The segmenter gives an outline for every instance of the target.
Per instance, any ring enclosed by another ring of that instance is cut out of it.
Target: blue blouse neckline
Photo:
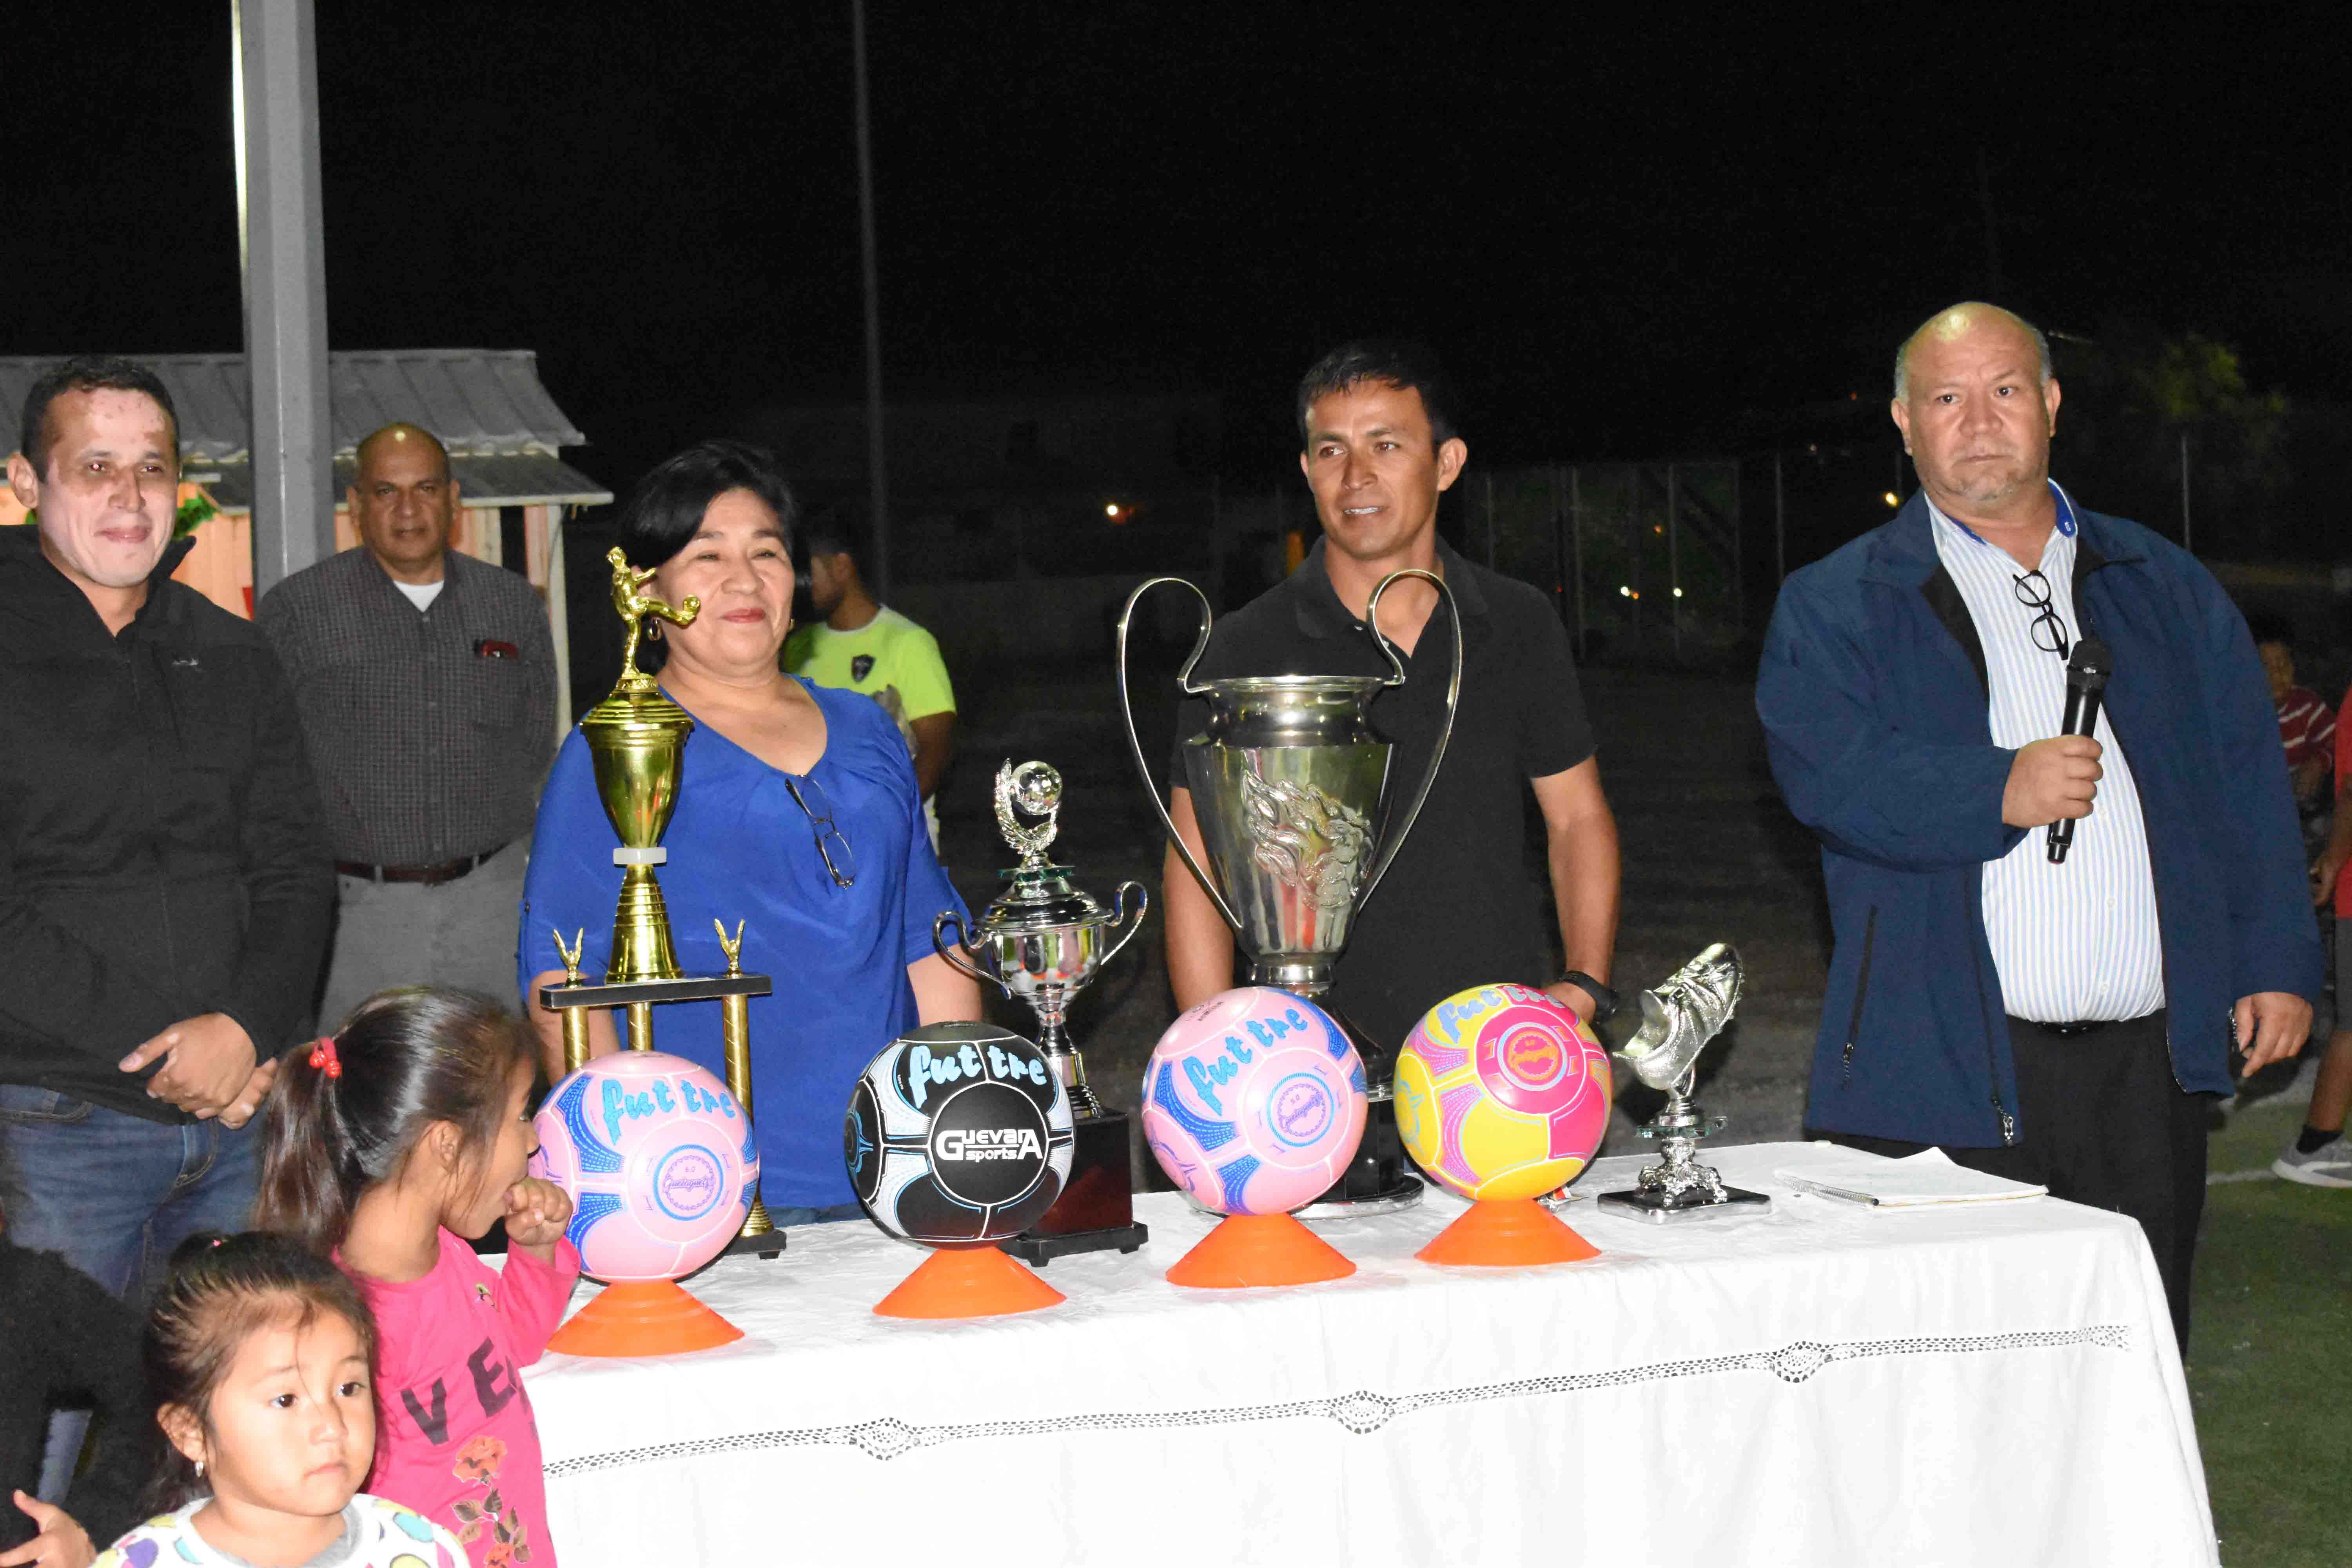
[[[834,756],[834,721],[814,685],[805,678],[787,672],[787,679],[802,685],[818,709],[825,726],[825,745],[818,757],[805,773],[795,773],[776,766],[731,739],[715,726],[685,708],[664,685],[662,693],[693,719],[698,732],[706,733],[759,768],[788,779],[809,779]]]

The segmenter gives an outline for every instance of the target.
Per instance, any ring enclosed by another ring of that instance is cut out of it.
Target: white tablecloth
[[[1662,1228],[1575,1204],[1564,1215],[1603,1255],[1540,1269],[1442,1269],[1411,1257],[1460,1206],[1441,1194],[1410,1214],[1318,1227],[1360,1266],[1350,1279],[1287,1289],[1203,1293],[1168,1285],[1160,1275],[1208,1226],[1171,1194],[1138,1199],[1154,1239],[1141,1253],[1064,1259],[1045,1271],[1067,1304],[1015,1318],[940,1323],[884,1321],[868,1309],[921,1258],[862,1223],[797,1229],[781,1259],[725,1259],[690,1287],[749,1336],[730,1348],[650,1362],[548,1357],[526,1374],[545,1451],[551,1532],[564,1568],[746,1563],[1599,1563],[2166,1564],[2217,1562],[2200,1456],[2158,1277],[2135,1223],[2056,1200],[1895,1214],[1794,1194],[1769,1173],[1802,1145],[1714,1150],[1726,1178],[1775,1196],[1771,1215]],[[1577,1184],[1587,1194],[1628,1184],[1636,1161],[1606,1160]]]

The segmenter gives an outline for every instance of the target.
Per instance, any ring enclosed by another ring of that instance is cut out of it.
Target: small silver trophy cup
[[[1412,568],[1385,576],[1370,595],[1367,616],[1391,676],[1277,675],[1193,682],[1191,675],[1210,641],[1213,612],[1202,590],[1180,577],[1145,581],[1128,599],[1118,624],[1118,687],[1133,761],[1171,843],[1234,934],[1249,961],[1248,984],[1282,987],[1318,1002],[1328,994],[1354,917],[1368,902],[1413,826],[1446,751],[1460,692],[1461,634],[1450,591],[1435,574]],[[1127,649],[1130,622],[1142,595],[1163,584],[1180,584],[1202,602],[1201,630],[1177,680],[1183,693],[1209,702],[1206,730],[1181,745],[1185,782],[1214,874],[1201,863],[1174,826],[1138,738],[1129,691]],[[1431,582],[1446,602],[1454,650],[1445,720],[1426,771],[1384,843],[1375,844],[1392,748],[1371,730],[1367,714],[1374,697],[1405,680],[1402,661],[1378,626],[1377,607],[1385,591],[1404,576]],[[1419,1202],[1421,1187],[1405,1164],[1392,1104],[1394,1043],[1371,1041],[1341,1016],[1365,1066],[1371,1112],[1356,1160],[1341,1182],[1300,1215],[1313,1219],[1386,1212]]]
[[[1001,834],[1021,858],[1020,865],[1001,873],[1009,885],[967,931],[955,911],[941,911],[934,921],[935,947],[957,969],[1029,1005],[1039,1016],[1039,1046],[1065,1085],[1075,1118],[1099,1115],[1103,1108],[1087,1082],[1082,1056],[1072,1045],[1066,1026],[1068,1003],[1139,931],[1150,901],[1143,885],[1130,880],[1119,886],[1108,909],[1069,881],[1070,868],[1049,861],[1045,852],[1057,835],[1063,783],[1057,771],[1043,762],[1005,762],[995,779],[995,812]],[[1044,820],[1024,826],[1022,814]]]
[[[1708,1117],[1692,1102],[1697,1057],[1728,1022],[1738,1000],[1744,972],[1737,952],[1724,942],[1710,945],[1660,986],[1639,994],[1642,1025],[1619,1056],[1639,1079],[1669,1097],[1657,1117],[1638,1131],[1659,1142],[1661,1160],[1642,1169],[1635,1188],[1601,1194],[1600,1207],[1659,1223],[1769,1212],[1772,1201],[1765,1194],[1726,1185],[1717,1171],[1696,1159],[1700,1140],[1724,1126],[1723,1117]]]
[[[1033,1230],[1001,1245],[1034,1265],[1065,1254],[1111,1247],[1131,1252],[1149,1234],[1133,1221],[1127,1114],[1106,1110],[1087,1081],[1083,1058],[1069,1037],[1066,1020],[1070,1002],[1141,928],[1149,896],[1138,881],[1122,883],[1108,909],[1070,881],[1070,868],[1052,862],[1045,852],[1057,835],[1063,784],[1058,771],[1038,760],[1016,764],[1003,763],[995,781],[995,812],[1001,834],[1022,859],[1002,874],[1008,886],[968,928],[956,910],[940,911],[934,920],[934,947],[951,966],[1027,1004],[1039,1017],[1039,1047],[1066,1090],[1077,1134],[1071,1175],[1055,1205]]]

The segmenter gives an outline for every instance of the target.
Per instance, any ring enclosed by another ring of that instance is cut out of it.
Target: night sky
[[[2018,8],[1854,11],[1838,26],[1598,20],[1591,6],[1532,26],[1524,7],[873,5],[870,26],[887,371],[893,395],[1184,390],[1225,400],[1224,471],[1252,483],[1285,468],[1288,386],[1320,348],[1360,331],[1408,331],[1439,345],[1468,393],[1472,447],[1486,459],[1667,455],[1722,448],[1742,412],[1884,395],[1892,344],[1937,305],[1986,293],[2061,330],[2128,316],[2235,342],[2256,385],[2336,402],[2352,353],[2352,187],[2344,175],[2339,61],[2307,12],[2191,21],[2138,7],[2000,39],[1974,31]],[[319,21],[330,332],[335,347],[532,347],[555,396],[594,442],[575,461],[618,488],[646,462],[758,404],[863,395],[848,0],[794,0],[750,11],[675,4],[586,22],[579,6],[321,4]],[[152,6],[24,7],[10,16],[4,353],[236,350],[240,341],[226,0]]]

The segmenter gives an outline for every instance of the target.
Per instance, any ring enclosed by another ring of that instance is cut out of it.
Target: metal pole
[[[1494,474],[1490,468],[1485,476],[1484,497],[1486,545],[1486,563],[1491,570],[1496,564],[1496,527]]]
[[[1213,603],[1222,608],[1223,605],[1223,588],[1226,576],[1227,546],[1222,518],[1218,477],[1212,475],[1209,500],[1211,528],[1212,559],[1210,576],[1210,593]]]
[[[546,605],[550,617],[555,668],[556,697],[553,718],[556,742],[559,745],[574,721],[572,701],[568,616],[568,576],[565,564],[565,530],[570,519],[566,514],[578,509],[552,506],[548,509],[553,519],[550,534]]]
[[[2189,482],[2190,472],[2188,433],[2184,426],[2179,435],[2179,459],[2181,506],[2184,551],[2193,553],[2191,510]]]
[[[1667,467],[1665,498],[1666,525],[1669,559],[1672,646],[1678,660],[1682,653],[1682,588],[1679,575],[1678,478],[1676,464],[1669,463]]]
[[[255,600],[278,583],[335,552],[334,494],[322,235],[314,14],[311,0],[232,0],[233,107],[254,488],[251,529]]]
[[[1567,519],[1560,491],[1561,484],[1561,467],[1556,463],[1547,466],[1550,497],[1549,524],[1553,551],[1554,578],[1554,608],[1566,626],[1570,613],[1568,579],[1570,571],[1567,561],[1568,542],[1566,537]]]
[[[1628,542],[1628,576],[1631,594],[1632,645],[1638,650],[1641,645],[1643,627],[1643,616],[1640,596],[1643,584],[1641,568],[1643,542],[1641,534],[1640,499],[1642,484],[1642,468],[1636,464],[1627,466],[1628,480],[1625,494],[1625,530]]]
[[[1785,542],[1786,527],[1786,511],[1782,454],[1777,449],[1774,454],[1774,544],[1776,573],[1776,583],[1784,583],[1787,575]]]
[[[1577,655],[1580,663],[1585,658],[1587,648],[1587,605],[1581,545],[1580,468],[1572,466],[1568,469],[1570,490],[1569,513],[1575,600]]]
[[[864,0],[851,0],[854,39],[854,72],[864,307],[870,502],[872,516],[870,555],[875,598],[887,601],[889,591],[889,519],[887,500],[874,191],[873,183],[866,38]]]
[[[1733,558],[1735,625],[1738,633],[1744,641],[1746,605],[1744,582],[1744,547],[1742,463],[1735,459],[1732,468],[1732,482],[1730,487],[1731,516],[1734,538]]]

